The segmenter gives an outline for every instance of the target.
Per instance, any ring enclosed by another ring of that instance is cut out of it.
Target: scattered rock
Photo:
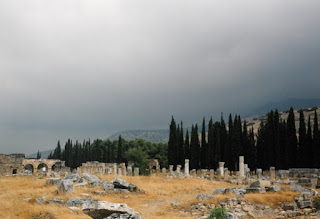
[[[100,195],[106,195],[107,194],[106,191],[94,190],[96,191],[92,191],[93,194]]]
[[[68,180],[72,180],[74,182],[79,182],[80,180],[80,176],[77,174],[71,174],[67,176],[63,179]]]
[[[64,200],[58,198],[54,198],[49,201],[52,202],[58,205],[60,205],[64,204]]]
[[[258,180],[256,181],[252,183],[251,183],[250,187],[256,188],[257,187],[269,187],[271,186],[271,182],[267,180]]]
[[[57,185],[58,189],[58,192],[64,194],[64,193],[69,194],[67,193],[72,193],[74,192],[73,187],[73,180],[71,179],[64,179],[60,181],[59,181]]]
[[[275,192],[277,192],[281,190],[281,188],[279,186],[275,185],[274,186],[266,187],[266,191]]]
[[[248,187],[250,188],[246,188],[246,192],[244,193],[265,193],[266,191],[267,190],[263,187]]]
[[[82,210],[78,207],[73,207],[75,206],[71,207],[67,207],[71,210],[74,211],[78,211]]]
[[[136,191],[137,190],[137,186],[133,184],[131,184],[120,178],[115,178],[112,183],[114,186],[114,188],[125,189],[127,189],[132,192],[132,191]]]
[[[78,187],[81,187],[88,186],[88,183],[87,182],[81,182],[83,183],[78,183],[74,186]]]
[[[306,192],[302,193],[298,198],[297,203],[298,207],[302,209],[307,208],[312,208],[312,204],[311,197],[310,193]]]
[[[203,194],[199,194],[199,196],[198,194],[196,198],[199,200],[210,200],[214,198],[212,195]]]
[[[113,218],[112,214],[116,214],[116,218],[140,219],[142,219],[143,218],[138,215],[138,213],[134,211],[125,204],[113,203],[108,202],[104,201],[98,201],[94,202],[87,202],[82,205],[82,208],[83,212],[90,216],[94,219]]]
[[[214,195],[219,194],[224,194],[226,189],[227,188],[217,188],[219,189],[215,189],[212,194]]]
[[[290,189],[297,192],[307,192],[311,194],[312,195],[317,195],[318,193],[318,192],[312,189],[305,188],[295,183],[290,183]]]
[[[96,176],[91,175],[87,173],[84,173],[82,177],[81,176],[81,181],[79,182],[82,182],[87,181],[91,186],[95,187],[99,185],[100,183],[100,181],[98,177]]]
[[[46,201],[47,199],[46,195],[45,197],[37,198],[36,197],[35,202],[40,204]]]
[[[111,183],[107,180],[106,180],[102,182],[101,185],[104,190],[113,190],[115,188],[114,184]]]
[[[296,211],[298,208],[296,204],[294,203],[284,203],[283,208],[284,211],[288,211],[288,210],[292,211]]]
[[[95,201],[95,200],[91,198],[87,198],[73,197],[66,201],[66,205],[69,207],[81,206],[85,203],[90,203]]]
[[[46,181],[46,185],[57,185],[60,180],[61,182],[61,179],[59,178],[47,178]]]

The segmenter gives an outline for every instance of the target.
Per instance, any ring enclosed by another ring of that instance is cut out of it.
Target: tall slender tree
[[[304,160],[305,160],[306,167],[311,168],[313,167],[314,154],[312,145],[313,143],[312,134],[311,123],[311,119],[309,114],[308,121],[308,125],[306,141],[306,156]]]
[[[211,117],[208,124],[208,139],[207,148],[207,152],[206,154],[209,168],[214,168],[214,149],[214,138],[213,125],[213,121],[212,117]]]
[[[119,135],[118,144],[117,157],[117,161],[118,163],[122,163],[123,161],[123,143],[121,135]]]
[[[187,128],[186,134],[184,146],[184,157],[185,159],[189,159],[190,161],[190,146],[189,139],[190,141],[189,132]]]
[[[298,150],[297,144],[297,140],[295,124],[295,117],[293,108],[291,106],[289,113],[287,123],[287,132],[288,140],[287,145],[288,149],[287,151],[289,154],[289,164],[288,164],[290,168],[297,167],[297,148]]]
[[[206,130],[205,125],[206,127],[205,121],[205,117],[203,117],[202,127],[201,138],[201,168],[203,169],[207,168],[208,164],[207,163],[207,149],[206,134]]]
[[[302,155],[303,156],[298,156],[299,160],[299,167],[307,167],[306,164],[307,164],[307,160],[311,158],[307,158],[308,154],[307,149],[307,144],[306,127],[303,110],[301,109],[299,113],[299,122],[300,120],[299,127],[299,146],[298,150],[300,155]]]
[[[313,136],[313,144],[314,158],[314,166],[315,168],[319,168],[320,166],[320,158],[319,160],[320,154],[320,136],[319,132],[318,117],[317,112],[315,109],[314,115],[314,119]]]
[[[172,115],[172,118],[170,126],[169,140],[168,145],[168,164],[170,165],[174,165],[175,163],[175,154],[177,146],[177,135],[176,123]]]

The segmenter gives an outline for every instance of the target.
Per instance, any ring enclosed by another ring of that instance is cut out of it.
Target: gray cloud
[[[73,0],[69,1],[8,1],[0,3],[0,102],[0,124],[1,152],[33,152],[39,149],[49,149],[54,147],[58,139],[65,140],[69,137],[76,139],[105,137],[117,130],[141,128],[166,128],[172,114],[188,123],[196,122],[203,116],[213,115],[218,117],[221,111],[245,113],[254,107],[272,100],[290,97],[318,97],[320,45],[319,13],[320,9],[319,1],[270,1],[260,2],[244,1],[240,2],[194,1],[86,1]]]

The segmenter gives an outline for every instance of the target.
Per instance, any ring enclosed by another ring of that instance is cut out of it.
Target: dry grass
[[[35,198],[46,196],[50,199],[54,197],[62,199],[66,201],[71,197],[81,197],[80,193],[88,193],[93,198],[110,202],[125,203],[134,210],[139,212],[145,218],[192,218],[190,213],[181,213],[181,209],[186,209],[193,204],[199,202],[196,198],[197,195],[202,193],[207,194],[211,194],[214,189],[218,188],[235,187],[235,185],[227,184],[229,183],[189,178],[191,179],[178,178],[174,179],[157,177],[149,177],[141,176],[139,177],[120,177],[125,180],[136,185],[144,191],[144,193],[117,194],[97,195],[92,194],[91,191],[98,190],[102,190],[102,188],[82,188],[74,187],[75,192],[71,195],[59,195],[56,191],[56,186],[45,186],[45,179],[37,179],[34,177],[6,177],[0,178],[0,218],[8,219],[23,218],[35,218],[40,215],[44,218],[75,218],[79,219],[90,218],[80,211],[76,212],[70,210],[64,206],[61,207],[54,204],[38,204],[34,202]],[[270,205],[271,207],[276,205],[280,202],[291,201],[296,194],[291,192],[282,192],[273,194],[249,194],[244,197],[252,203],[260,203]],[[232,193],[227,195],[215,195],[215,199],[207,202],[208,203],[218,204],[219,201],[223,201],[228,197],[233,197]],[[102,180],[113,180],[116,176],[98,176]],[[32,198],[31,202],[22,201],[26,198]],[[178,206],[172,206],[171,203],[176,203]]]
[[[277,207],[282,203],[287,202],[294,202],[294,198],[298,196],[299,193],[291,191],[286,190],[284,191],[280,191],[275,193],[271,192],[269,192],[265,194],[246,194],[245,196],[245,200],[252,203],[257,204],[261,204],[268,205],[272,208],[276,208]]]

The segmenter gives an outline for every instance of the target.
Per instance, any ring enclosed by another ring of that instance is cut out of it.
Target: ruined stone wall
[[[4,154],[0,154],[0,176],[4,176],[16,174],[20,174],[24,172],[23,166],[22,163],[25,158],[25,155],[23,154],[12,154],[8,155]]]

